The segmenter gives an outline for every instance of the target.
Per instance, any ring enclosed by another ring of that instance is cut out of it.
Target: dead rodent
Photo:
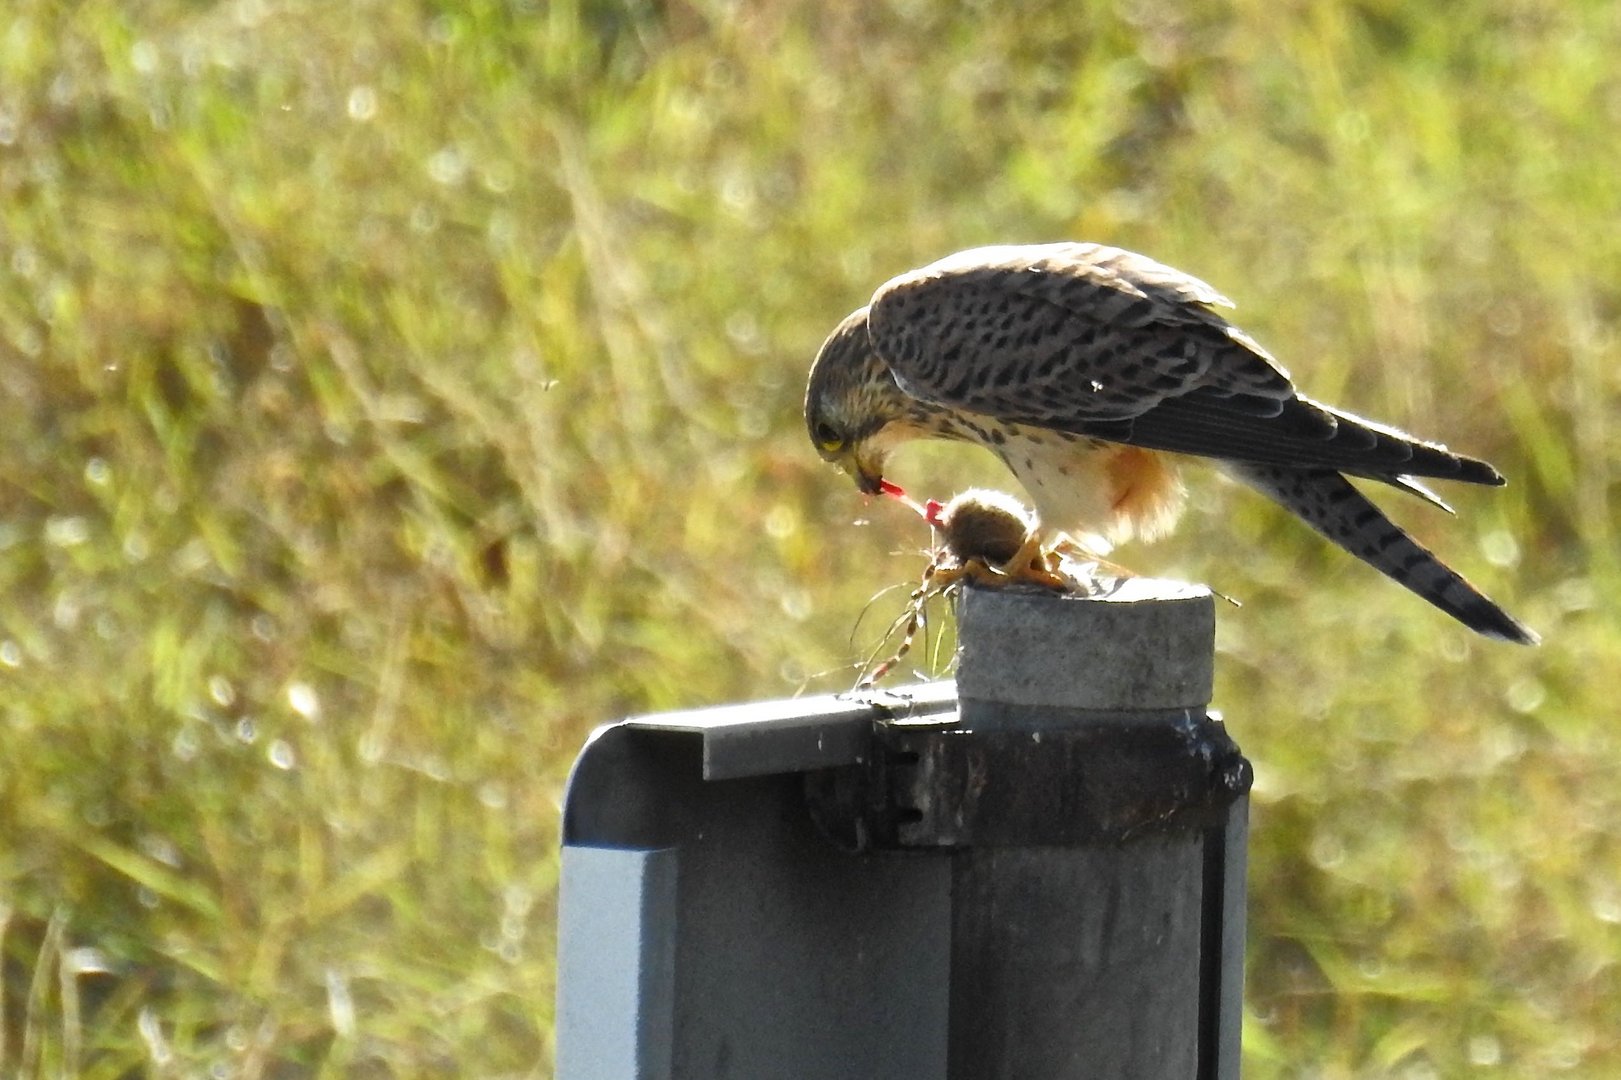
[[[926,519],[940,533],[943,547],[960,565],[975,559],[997,568],[1005,565],[1016,556],[1034,524],[1032,514],[1013,496],[992,489],[970,489],[959,494],[943,505],[932,500],[926,505]]]

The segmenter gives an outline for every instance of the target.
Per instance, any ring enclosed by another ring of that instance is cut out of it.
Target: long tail
[[[1488,637],[1521,644],[1537,644],[1540,639],[1536,633],[1520,623],[1397,526],[1343,476],[1332,469],[1298,468],[1230,462],[1225,465],[1231,474],[1299,516],[1315,530],[1472,629]]]

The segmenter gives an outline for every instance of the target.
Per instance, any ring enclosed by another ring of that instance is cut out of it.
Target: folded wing
[[[1288,374],[1258,343],[1210,309],[1231,303],[1204,282],[1140,255],[1098,244],[1056,244],[972,249],[895,279],[875,293],[868,318],[872,344],[907,392],[923,399],[1009,421],[1063,430],[1148,448],[1257,464],[1329,468],[1413,489],[1404,477],[1423,476],[1499,485],[1503,479],[1490,465],[1300,396]]]

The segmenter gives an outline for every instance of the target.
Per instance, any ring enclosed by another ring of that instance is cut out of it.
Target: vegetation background
[[[1492,459],[1512,478],[1505,491],[1454,490],[1457,520],[1402,501],[1400,518],[1547,637],[1538,651],[1480,641],[1249,495],[1198,474],[1196,504],[1176,541],[1121,554],[1140,569],[1207,580],[1247,604],[1221,613],[1218,703],[1255,765],[1247,1077],[1621,1076],[1621,739],[1616,726],[1621,265],[1621,7],[1604,0],[1019,3],[576,0],[417,2],[15,0],[0,36],[0,1005],[0,1073],[75,1077],[549,1075],[558,805],[568,763],[591,726],[630,713],[848,687],[902,593],[855,627],[869,596],[917,576],[928,535],[896,505],[867,505],[811,452],[798,415],[804,374],[822,335],[888,276],[979,242],[1084,238],[1138,249],[1214,282],[1311,393]],[[932,496],[998,474],[970,450],[908,451],[897,477]]]

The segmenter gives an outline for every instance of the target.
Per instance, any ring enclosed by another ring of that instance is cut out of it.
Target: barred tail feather
[[[1396,525],[1341,474],[1331,469],[1309,469],[1227,462],[1229,473],[1294,513],[1321,534],[1472,629],[1488,637],[1521,644],[1536,644],[1540,639],[1535,632],[1521,624]]]

